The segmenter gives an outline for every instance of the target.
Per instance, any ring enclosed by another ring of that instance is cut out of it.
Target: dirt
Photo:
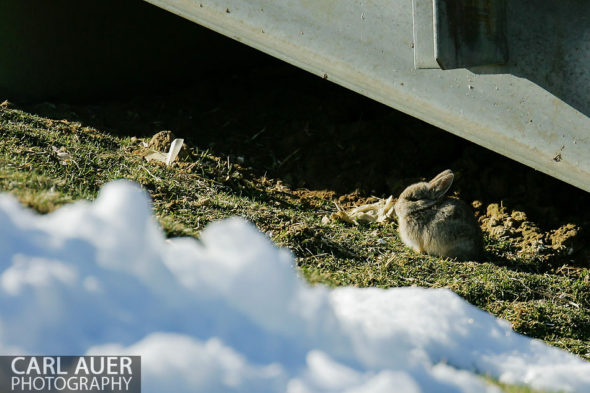
[[[486,206],[485,214],[478,214],[479,222],[483,230],[491,237],[497,239],[506,239],[515,247],[518,254],[524,257],[537,257],[549,261],[571,257],[583,248],[585,239],[580,226],[572,223],[566,223],[554,229],[541,230],[535,222],[528,220],[525,212],[517,210],[511,210],[497,203],[492,203]],[[474,201],[473,206],[480,209],[484,206],[478,201]]]
[[[226,158],[226,165],[238,165],[248,170],[258,179],[279,179],[270,186],[294,190],[296,195],[312,204],[318,199],[335,201],[344,208],[372,202],[390,195],[396,196],[410,183],[428,179],[448,167],[456,173],[451,193],[473,205],[484,233],[507,244],[503,252],[537,258],[547,263],[548,269],[559,269],[565,266],[590,266],[590,252],[586,228],[590,225],[590,194],[575,188],[418,120],[276,61],[269,60],[268,65],[254,69],[241,69],[233,75],[164,95],[144,96],[91,104],[60,104],[46,103],[22,106],[28,111],[55,118],[61,118],[139,138],[153,138],[149,145],[164,152],[174,134],[184,139],[188,146]],[[264,188],[264,180],[258,182]]]
[[[176,139],[175,135],[171,131],[165,130],[166,131],[161,131],[155,134],[150,140],[147,147],[154,150],[161,152],[167,152],[169,149],[173,140]]]

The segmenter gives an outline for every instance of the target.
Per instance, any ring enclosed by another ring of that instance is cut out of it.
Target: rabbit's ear
[[[428,183],[431,190],[436,198],[442,197],[450,188],[454,179],[454,173],[450,170],[445,170],[439,174]]]

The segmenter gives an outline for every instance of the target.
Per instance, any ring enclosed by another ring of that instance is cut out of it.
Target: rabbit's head
[[[410,213],[427,208],[439,202],[449,189],[453,182],[454,176],[452,170],[445,170],[428,182],[422,182],[410,185],[402,192],[395,205],[395,210],[398,216],[403,217]]]

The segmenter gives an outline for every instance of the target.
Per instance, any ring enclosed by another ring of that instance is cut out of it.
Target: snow
[[[200,240],[185,238],[166,240],[153,216],[147,194],[131,182],[117,181],[104,186],[96,202],[76,202],[44,217],[22,208],[12,195],[0,194],[0,351],[4,354],[121,354],[142,356],[143,392],[349,392],[498,392],[479,377],[486,374],[507,383],[527,384],[535,388],[580,392],[590,392],[590,363],[565,352],[513,332],[508,323],[474,307],[449,290],[414,288],[375,289],[310,287],[298,275],[290,252],[276,247],[249,222],[236,218],[210,224],[203,232]]]

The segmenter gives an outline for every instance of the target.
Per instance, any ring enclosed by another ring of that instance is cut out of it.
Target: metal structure
[[[525,0],[514,2],[503,0],[282,0],[145,0],[153,4],[425,121],[590,192],[590,8],[584,0]]]

